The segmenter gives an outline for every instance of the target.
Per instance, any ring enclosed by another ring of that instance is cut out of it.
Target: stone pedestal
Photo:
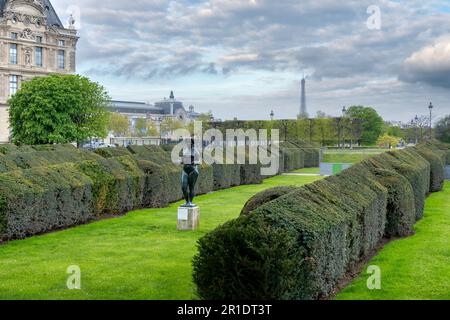
[[[178,219],[177,230],[180,231],[189,231],[198,229],[199,225],[200,213],[200,208],[197,206],[193,207],[179,207],[178,210]]]

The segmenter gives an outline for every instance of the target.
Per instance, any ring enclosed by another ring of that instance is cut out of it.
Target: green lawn
[[[302,168],[304,169],[300,169],[298,170],[292,171],[292,173],[296,173],[311,174],[320,174],[320,168]]]
[[[366,283],[369,275],[364,273],[338,295],[337,299],[433,299],[450,299],[450,183],[447,181],[444,192],[432,194],[426,203],[425,218],[416,224],[416,236],[392,242],[385,247],[368,265],[375,265],[381,267],[381,290],[368,290]]]
[[[196,251],[196,241],[207,232],[227,221],[238,216],[242,207],[251,196],[264,189],[280,185],[300,185],[320,179],[320,177],[290,176],[278,176],[264,181],[263,185],[242,186],[198,197],[195,202],[201,207],[201,230],[193,232],[176,232],[177,207],[179,203],[163,209],[151,209],[135,211],[123,217],[98,222],[54,233],[0,245],[0,299],[195,299],[193,284],[191,280],[191,261]],[[67,275],[66,270],[69,265],[78,265],[81,269],[81,290],[68,290],[66,286]]]
[[[387,149],[370,149],[366,150],[329,150],[325,151],[322,158],[322,162],[331,163],[357,163],[367,158],[375,155],[380,153],[390,151]]]

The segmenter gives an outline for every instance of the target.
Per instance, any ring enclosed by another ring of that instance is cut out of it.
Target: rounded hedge
[[[241,215],[247,215],[247,214],[268,202],[272,201],[280,197],[295,191],[299,187],[293,186],[284,186],[280,187],[277,187],[265,190],[255,195],[251,198],[246,203],[241,211]]]

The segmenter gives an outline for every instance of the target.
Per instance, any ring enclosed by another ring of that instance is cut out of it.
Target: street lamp
[[[275,115],[273,110],[271,110],[270,117],[272,122],[274,119],[274,115]]]
[[[418,123],[419,119],[417,114],[413,120],[411,120],[412,125],[414,126],[415,132],[415,144],[419,143],[418,142]]]
[[[345,105],[342,110],[343,116],[339,122],[341,127],[340,129],[342,137],[342,147],[345,148],[345,138],[344,125],[343,121],[345,116],[346,116],[347,110]],[[341,140],[341,137],[339,137],[339,140]],[[340,145],[340,142],[339,143]]]
[[[429,108],[430,114],[430,119],[429,134],[430,140],[432,137],[432,111],[434,107],[430,101],[430,104],[428,108]]]

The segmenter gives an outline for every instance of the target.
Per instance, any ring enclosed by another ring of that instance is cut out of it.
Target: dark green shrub
[[[316,299],[331,294],[337,283],[355,265],[379,248],[383,236],[402,236],[410,234],[416,218],[421,218],[425,196],[430,189],[430,164],[414,148],[382,154],[368,159],[337,175],[304,186],[257,207],[255,210],[221,226],[201,239],[198,244],[198,253],[193,259],[194,272],[193,277],[199,296],[204,299],[261,299],[266,300],[289,299]]]
[[[280,151],[280,172],[287,172],[295,170],[304,168],[305,166],[305,154],[301,149],[297,148],[282,148]]]
[[[241,179],[240,174],[241,170],[240,165],[236,164],[213,164],[214,184],[214,190],[219,190],[241,185],[240,177]]]
[[[248,200],[241,212],[241,215],[246,215],[268,202],[272,201],[281,197],[294,191],[299,187],[291,186],[284,186],[280,187],[277,187],[265,190],[257,194]]]
[[[259,184],[262,183],[263,178],[261,175],[261,165],[259,164],[244,164],[240,165],[240,179],[241,185]]]
[[[0,222],[3,218],[3,231],[0,235],[1,239],[5,240],[25,237],[56,229],[63,228],[87,222],[93,219],[92,200],[92,195],[91,191],[92,183],[87,177],[82,174],[71,164],[65,164],[46,168],[42,167],[20,171],[18,170],[0,174]]]
[[[358,261],[362,255],[376,248],[384,232],[384,225],[386,202],[386,189],[368,177],[361,178],[357,172],[346,171],[340,178],[346,180],[347,190],[343,197],[340,193],[342,186],[339,177],[329,178],[300,188],[286,195],[266,203],[249,214],[218,228],[199,241],[199,253],[194,259],[194,280],[197,285],[199,296],[206,299],[314,299],[330,293],[336,283],[347,271],[350,263]],[[361,190],[357,194],[350,190]]]
[[[169,189],[169,179],[164,169],[160,166],[150,161],[146,160],[138,160],[138,164],[141,169],[145,174],[145,186],[143,192],[143,199],[142,206],[150,208],[161,208],[167,206],[169,203],[169,195],[171,192]]]
[[[414,191],[409,181],[403,176],[393,171],[381,169],[373,169],[372,172],[374,175],[376,180],[388,190],[387,201],[385,237],[404,237],[412,234],[414,225],[416,221],[415,204]]]
[[[131,155],[131,153],[127,148],[121,147],[117,147],[115,148],[103,148],[95,150],[95,153],[105,158],[109,158],[121,156]]]
[[[435,192],[443,190],[444,180],[444,164],[442,154],[441,156],[437,155],[435,151],[423,145],[421,145],[414,147],[414,150],[430,163],[430,187],[429,192]]]
[[[101,157],[89,151],[78,149],[71,145],[41,145],[39,146],[28,146],[12,149],[5,155],[0,155],[0,172],[6,172],[11,170],[26,169],[49,166],[69,162],[76,162],[88,160],[99,160]]]
[[[145,182],[145,177],[142,171],[138,167],[135,161],[128,156],[106,159],[101,159],[97,161],[87,161],[74,164],[77,169],[92,180],[93,202],[94,211],[96,215],[111,214],[121,214],[130,210],[141,207],[143,191]]]
[[[3,154],[7,154],[17,150],[19,148],[16,145],[12,144],[0,144],[0,153]]]
[[[414,193],[416,217],[417,221],[423,217],[423,213],[426,194],[428,193],[430,172],[429,163],[423,168],[422,164],[419,159],[418,159],[416,164],[410,164],[400,159],[405,160],[405,156],[399,155],[400,152],[405,152],[405,150],[396,152],[380,154],[362,161],[361,165],[379,169],[384,169],[391,170],[400,174],[407,178],[413,189]]]

